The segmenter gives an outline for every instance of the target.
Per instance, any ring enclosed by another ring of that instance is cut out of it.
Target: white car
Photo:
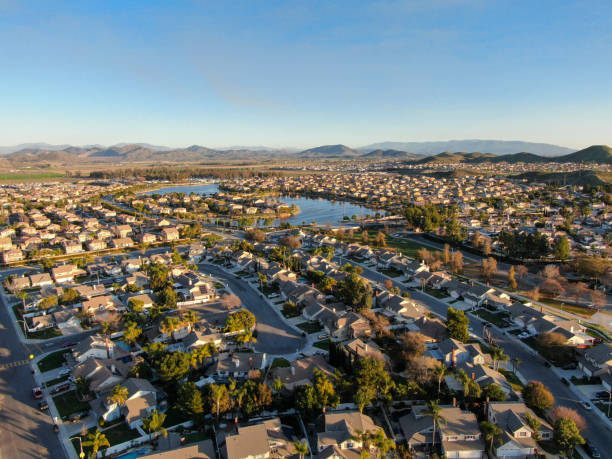
[[[582,402],[582,407],[586,410],[591,411],[592,409],[592,405],[588,402]]]
[[[72,371],[68,368],[67,368],[60,370],[58,374],[61,377],[69,375],[71,372]]]

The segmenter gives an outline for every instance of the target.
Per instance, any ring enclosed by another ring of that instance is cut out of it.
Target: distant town
[[[56,457],[261,459],[281,457],[351,459],[363,458],[608,457],[612,427],[612,151],[603,145],[560,157],[452,153],[412,157],[396,153],[361,155],[333,145],[280,161],[276,157],[263,164],[112,165],[80,164],[65,172],[0,184],[1,340],[9,359],[2,359],[0,374],[4,379],[2,414],[19,411],[24,420],[42,426],[37,441]]]

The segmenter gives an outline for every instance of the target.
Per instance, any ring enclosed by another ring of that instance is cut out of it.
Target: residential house
[[[537,418],[534,412],[530,409],[522,402],[492,402],[488,404],[487,415],[487,420],[492,423],[498,425],[502,430],[501,441],[495,448],[496,457],[530,458],[538,453],[538,445],[533,437],[534,433],[527,420],[528,415]],[[553,432],[552,426],[545,420],[540,419],[541,425],[539,431],[539,435],[542,440],[548,440],[552,438]]]
[[[370,417],[357,411],[347,411],[343,412],[324,413],[324,431],[317,434],[317,447],[319,455],[330,449],[336,448],[341,451],[352,452],[352,457],[359,458],[363,443],[358,434],[365,433],[375,434],[382,428],[377,426]]]
[[[264,368],[267,364],[267,357],[265,353],[223,353],[218,355],[216,361],[210,370],[210,374],[217,379],[225,380],[230,378],[239,379],[246,379],[260,374],[260,370]]]
[[[580,370],[588,377],[601,376],[609,373],[612,369],[612,343],[601,343],[583,352],[578,361]]]
[[[439,351],[442,356],[442,360],[447,366],[454,367],[460,364],[466,363],[477,364],[490,364],[492,361],[490,355],[483,353],[478,343],[463,343],[457,340],[450,338],[448,338],[438,344]]]
[[[271,379],[280,378],[284,385],[285,389],[290,391],[299,386],[308,385],[312,385],[314,376],[315,368],[330,376],[334,375],[334,368],[328,364],[323,356],[319,355],[312,355],[314,356],[304,357],[296,360],[288,367],[277,367],[270,370],[270,375]]]
[[[263,459],[273,457],[287,457],[295,455],[293,444],[298,438],[288,436],[289,429],[284,429],[279,418],[273,418],[245,426],[238,426],[236,434],[227,434],[225,437],[225,443],[221,449],[221,454],[224,459]]]
[[[354,362],[359,358],[370,358],[381,361],[386,362],[390,359],[382,352],[376,343],[372,342],[368,343],[363,341],[359,338],[355,338],[345,343],[343,347],[350,360]]]

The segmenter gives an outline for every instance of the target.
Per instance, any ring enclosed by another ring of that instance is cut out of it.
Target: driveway
[[[259,352],[276,355],[294,354],[303,348],[307,343],[306,339],[283,320],[266,300],[261,296],[260,292],[241,279],[215,265],[207,263],[198,264],[200,271],[210,274],[227,282],[228,286],[240,299],[244,307],[250,311],[256,316],[257,322],[256,328],[258,341],[254,348]]]

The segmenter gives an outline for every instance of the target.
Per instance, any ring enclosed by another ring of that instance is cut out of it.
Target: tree
[[[357,391],[355,392],[354,397],[355,402],[361,411],[374,400],[377,398],[385,399],[390,395],[389,391],[392,385],[392,381],[388,372],[385,368],[383,362],[372,358],[360,358],[357,362],[355,369]]]
[[[516,290],[517,286],[517,282],[515,276],[515,270],[514,266],[510,266],[508,273],[508,287],[513,290]]]
[[[516,275],[521,279],[522,279],[527,276],[528,272],[528,268],[526,266],[522,265],[518,265],[517,267],[516,265]]]
[[[90,432],[87,436],[87,440],[82,442],[83,446],[91,446],[90,458],[96,458],[99,450],[102,448],[107,448],[111,446],[108,440],[105,435],[96,428],[95,432]]]
[[[451,254],[450,266],[452,271],[452,272],[457,273],[462,272],[463,268],[463,255],[461,251],[456,251]]]
[[[490,280],[497,274],[498,270],[497,265],[497,261],[492,256],[488,258],[483,258],[481,264],[481,271],[482,275],[485,279]]]
[[[249,331],[255,326],[256,320],[254,315],[250,311],[243,309],[229,315],[226,322],[224,329],[225,333],[226,332]]]
[[[20,299],[22,300],[22,307],[25,311],[25,301],[28,297],[29,296],[28,293],[22,290],[23,291],[19,291],[16,296]]]
[[[561,294],[565,292],[564,288],[558,280],[551,278],[546,278],[541,282],[539,287],[541,292],[545,294],[550,296],[557,297],[561,295]]]
[[[216,414],[217,422],[219,421],[219,417],[222,412],[225,412],[231,409],[231,401],[229,397],[229,392],[227,388],[224,384],[211,384],[208,386],[209,394],[209,402],[213,409]]]
[[[533,435],[534,440],[539,441],[540,439],[540,429],[542,425],[540,419],[536,416],[528,412],[525,417],[527,422],[529,426],[532,429],[533,433],[532,437]]]
[[[176,309],[178,297],[174,289],[170,286],[168,286],[159,293],[159,300],[164,307],[168,309]]]
[[[494,383],[492,383],[485,386],[484,391],[484,395],[491,401],[506,401],[507,395],[499,385]]]
[[[370,439],[371,445],[375,447],[378,451],[378,455],[381,459],[387,457],[387,453],[391,450],[396,448],[396,445],[392,438],[387,438],[382,428],[379,428],[374,434],[370,433]]]
[[[554,438],[560,448],[566,452],[566,457],[570,458],[576,445],[582,444],[586,443],[584,439],[581,435],[574,421],[568,418],[559,418],[554,424],[554,430],[553,432]]]
[[[487,421],[480,422],[480,427],[484,434],[484,438],[486,442],[490,442],[489,447],[489,452],[493,453],[494,444],[500,437],[503,432],[501,428],[494,424]]]
[[[442,382],[444,378],[446,371],[447,368],[445,364],[441,363],[440,363],[434,367],[433,373],[437,380],[438,384],[438,396],[440,395],[441,385]]]
[[[381,231],[379,231],[376,236],[374,242],[377,247],[385,247],[386,245],[386,235]]]
[[[281,245],[292,250],[299,248],[301,245],[300,241],[297,237],[289,235],[284,237],[280,240]]]
[[[133,345],[137,341],[138,337],[142,334],[142,330],[137,323],[131,321],[127,321],[123,330],[123,338],[128,344]]]
[[[242,303],[239,297],[235,295],[231,294],[223,294],[220,299],[220,303],[223,308],[231,311],[232,310],[240,307]]]
[[[454,339],[456,339],[463,342],[467,342],[469,338],[469,332],[468,328],[469,320],[464,311],[455,310],[453,307],[448,307],[447,314],[446,325],[449,332],[449,336]]]
[[[163,426],[166,418],[166,414],[158,412],[158,410],[156,409],[151,412],[150,416],[142,420],[144,430],[148,432],[151,439],[154,434],[155,438],[160,432],[165,439],[168,434],[166,429]]]
[[[501,347],[497,346],[493,346],[492,351],[492,357],[494,365],[494,369],[497,371],[499,367],[499,363],[508,361],[509,357],[508,356]]]
[[[361,234],[361,238],[362,242],[364,245],[368,245],[369,243],[369,234],[367,230],[364,230]]]
[[[532,300],[537,301],[540,299],[540,290],[538,286],[535,286],[534,288],[527,293],[527,296],[531,298]]]
[[[450,254],[450,245],[447,243],[445,243],[443,247],[442,258],[442,262],[446,265],[448,265],[449,264],[451,255]]]
[[[571,419],[575,424],[579,431],[584,431],[587,425],[585,419],[575,410],[568,407],[562,406],[557,406],[552,410],[551,415],[551,419],[554,424],[558,419],[563,418]]]
[[[297,441],[293,443],[295,453],[299,455],[299,459],[304,459],[304,456],[309,453],[309,449],[307,443],[301,441]]]
[[[115,385],[111,394],[107,397],[108,402],[112,404],[116,404],[120,406],[124,405],[128,398],[129,394],[128,390],[126,387],[119,385]]]
[[[160,361],[158,362],[157,369],[160,379],[164,382],[179,381],[186,376],[189,371],[191,360],[188,354],[177,350],[176,352],[168,353],[162,356]]]
[[[530,381],[523,390],[523,398],[526,404],[533,409],[545,411],[551,408],[554,404],[555,399],[551,392],[547,389],[545,385],[538,381]]]
[[[577,264],[577,271],[593,279],[597,282],[600,277],[605,274],[612,264],[611,260],[595,256],[583,256],[578,259]]]
[[[590,296],[592,304],[593,307],[597,308],[601,308],[605,307],[606,303],[606,294],[600,290],[591,290],[590,292]]]
[[[184,413],[190,416],[200,416],[203,412],[203,401],[202,394],[194,382],[188,381],[180,387],[177,396],[177,405]]]
[[[317,368],[314,369],[313,385],[318,405],[323,411],[327,406],[336,407],[340,400],[337,394],[336,394],[334,386],[329,377],[324,372]]]
[[[432,449],[435,445],[436,439],[436,429],[438,424],[442,424],[446,423],[446,419],[442,417],[441,412],[442,411],[440,407],[436,401],[429,400],[427,403],[427,408],[421,412],[422,415],[427,416],[431,416],[433,421]]]
[[[402,336],[402,340],[403,348],[406,359],[410,359],[424,354],[426,350],[426,345],[424,336],[421,333],[410,331]]]
[[[359,309],[369,309],[372,304],[372,288],[370,284],[360,277],[357,273],[352,272],[346,280],[340,283],[340,289],[345,303],[349,305],[355,306]]]
[[[556,258],[562,260],[566,260],[569,256],[571,251],[569,241],[567,236],[563,236],[556,240],[553,246],[553,252]]]
[[[65,290],[64,291],[60,298],[60,302],[63,304],[69,304],[77,300],[78,299],[78,295],[77,291],[73,288],[69,288]]]

